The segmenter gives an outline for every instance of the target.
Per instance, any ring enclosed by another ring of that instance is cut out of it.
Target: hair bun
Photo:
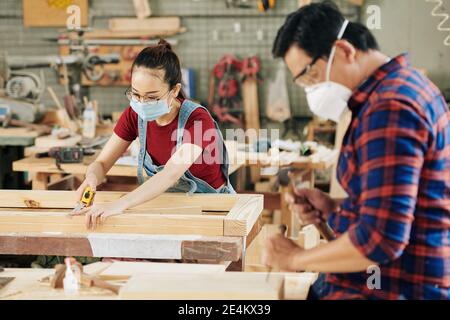
[[[160,39],[158,43],[158,46],[160,46],[169,51],[172,51],[172,47],[171,44],[164,39]]]

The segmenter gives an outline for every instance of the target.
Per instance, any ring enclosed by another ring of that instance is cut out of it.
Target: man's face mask
[[[353,92],[348,88],[338,83],[330,81],[331,69],[336,50],[336,46],[333,46],[327,65],[326,76],[326,82],[306,87],[305,89],[307,96],[307,100],[311,111],[316,115],[322,118],[336,122],[339,122],[348,109],[347,104]],[[341,40],[349,23],[346,19],[339,33],[337,40]]]

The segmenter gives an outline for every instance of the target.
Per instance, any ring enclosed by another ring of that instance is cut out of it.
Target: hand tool
[[[281,225],[280,224],[279,229],[280,234],[284,236],[285,237],[286,237],[287,227],[286,225]],[[267,272],[266,278],[266,282],[268,282],[270,275],[272,271],[272,267],[269,267],[268,274]]]
[[[75,270],[73,270],[82,285],[88,287],[96,287],[109,290],[117,294],[119,293],[120,287],[109,283],[94,276],[83,273],[83,266],[78,262],[74,262],[74,258],[70,258],[71,260],[71,264]],[[63,281],[67,268],[65,264],[59,264],[55,266],[55,274],[50,278],[46,278],[42,281],[50,281],[51,288],[63,288]]]
[[[321,218],[321,222],[315,225],[322,237],[328,241],[336,240],[336,236],[334,232],[325,219],[324,219],[321,214],[320,220]],[[293,195],[295,193],[293,192],[296,187],[295,185],[295,181],[291,180],[288,175],[289,173],[294,171],[291,169],[280,170],[278,177],[279,184],[285,187],[289,187],[289,188]],[[306,198],[302,199],[307,202],[311,207],[313,207]]]
[[[78,204],[74,209],[72,212],[73,213],[79,212],[81,210],[87,207],[91,206],[94,200],[95,192],[88,186],[84,189],[82,197]]]
[[[265,12],[269,10],[274,8],[276,4],[276,0],[258,0],[258,8],[260,12]]]

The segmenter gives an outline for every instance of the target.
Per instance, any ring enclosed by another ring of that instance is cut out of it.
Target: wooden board
[[[144,19],[126,18],[117,18],[109,19],[109,29],[114,32],[126,31],[130,31],[145,30],[157,32],[164,31],[175,31],[181,29],[181,21],[179,17],[157,17],[153,18]]]
[[[214,236],[249,236],[250,232],[259,221],[262,212],[264,199],[262,195],[229,195],[203,194],[193,195],[170,193],[160,196],[146,203],[136,207],[137,211],[131,210],[125,214],[108,218],[105,224],[94,232],[107,233],[160,234],[190,234]],[[12,232],[18,230],[26,232],[52,232],[85,234],[90,232],[85,228],[84,217],[67,218],[67,214],[77,202],[76,193],[72,191],[48,191],[0,190],[0,214],[0,232]],[[178,215],[162,214],[147,214],[144,210],[159,208],[172,208],[175,203],[181,207],[201,207],[203,211],[224,211],[224,214],[206,215],[183,214],[181,209]],[[115,192],[98,192],[95,199],[96,203],[106,203],[119,198],[125,193]],[[48,208],[68,208],[55,212]],[[22,208],[32,208],[26,210]]]
[[[135,13],[138,18],[141,19],[148,17],[152,14],[151,8],[149,2],[149,0],[133,0],[133,4],[135,8]]]
[[[80,9],[80,18],[81,26],[86,27],[88,24],[89,17],[88,0],[80,0],[62,1],[67,4],[58,5],[62,3],[59,1],[36,0],[23,0],[23,21],[25,27],[66,27],[67,21],[69,16],[66,11],[67,6],[72,5],[77,5]],[[55,3],[53,6],[51,2]]]
[[[266,274],[257,274],[233,272],[228,272],[221,274],[150,274],[133,276],[120,291],[120,295],[121,299],[160,299],[183,300],[272,300],[282,299],[283,295],[283,276],[272,274],[266,282]]]
[[[236,236],[240,235],[245,234],[247,235],[260,217],[263,209],[264,204],[264,200],[262,195],[241,195],[233,207],[225,218],[224,225],[224,235],[229,236]]]
[[[251,129],[256,130],[256,134],[259,135],[260,123],[259,105],[258,94],[258,83],[256,79],[252,78],[247,78],[242,84],[242,88],[243,102],[245,117],[245,129],[247,130]],[[258,182],[260,179],[260,169],[257,167],[251,167],[250,170],[251,182],[254,183]],[[252,144],[256,142],[256,141],[249,140],[248,143]],[[258,136],[254,137],[257,138]]]
[[[0,254],[73,256],[131,258],[154,259],[178,259],[213,262],[222,261],[237,261],[242,258],[243,242],[240,237],[211,237],[187,235],[146,235],[118,234],[91,234],[81,235],[73,234],[67,235],[59,234],[32,233],[15,230],[14,232],[0,233]]]
[[[179,273],[210,274],[221,273],[225,272],[226,265],[222,264],[212,264],[166,263],[142,262],[114,262],[108,267],[98,274],[104,280],[126,280],[133,276],[157,273],[167,274],[165,273],[175,274]]]
[[[230,211],[235,205],[237,200],[246,195],[228,194],[223,195],[207,194],[201,194],[191,195],[171,193],[165,193],[158,197],[133,208],[133,210],[155,210],[162,209],[170,210],[170,208],[201,208],[202,211]],[[44,190],[40,191],[32,190],[0,190],[0,208],[31,208],[50,209],[54,208],[59,209],[72,209],[78,200],[75,191],[48,191]],[[128,193],[122,192],[98,191],[95,196],[95,203],[101,204],[111,202],[117,200]],[[255,198],[260,200],[260,195]]]
[[[65,212],[50,212],[46,213],[29,211],[14,211],[0,210],[0,232],[10,232],[17,230],[24,232],[75,234],[107,233],[146,234],[191,234],[213,236],[222,236],[224,232],[223,217],[216,216],[170,215],[134,214],[129,213],[117,216],[109,217],[104,225],[100,226],[94,230],[86,230],[85,216],[66,217],[69,210]]]
[[[64,139],[58,139],[57,137],[50,135],[45,135],[47,136],[42,136],[35,139],[35,147],[40,148],[64,147],[68,147],[75,146],[82,139],[80,135],[75,135],[71,137]]]

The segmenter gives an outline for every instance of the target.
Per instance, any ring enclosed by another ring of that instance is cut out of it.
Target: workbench
[[[23,158],[24,154],[24,148],[33,145],[35,140],[39,134],[35,131],[24,128],[4,128],[0,127],[0,156],[1,160],[0,167],[0,189],[9,188],[23,188],[23,176],[14,173],[12,167],[13,162]]]
[[[0,254],[13,255],[46,255],[153,259],[193,261],[214,263],[231,262],[228,270],[244,270],[246,249],[261,229],[261,215],[263,208],[263,195],[198,194],[190,195],[168,193],[128,210],[124,214],[108,218],[105,224],[94,230],[87,230],[83,216],[68,218],[67,215],[77,202],[75,191],[66,191],[0,190]],[[96,192],[96,203],[108,203],[121,197],[126,193],[120,192]]]
[[[0,300],[119,300],[126,297],[121,295],[117,295],[110,291],[105,289],[94,287],[81,287],[77,296],[66,296],[63,289],[56,289],[52,288],[46,279],[54,274],[54,269],[25,269],[5,269],[5,271],[0,273],[0,277],[14,277],[14,279],[4,287],[0,289]],[[282,278],[281,299],[288,300],[305,300],[311,286],[317,278],[317,274],[311,273],[291,273],[273,272],[270,276],[270,280],[275,280],[275,278]],[[192,281],[197,277],[204,278],[216,273],[219,278],[221,272],[207,269],[203,271],[199,269],[198,271],[191,271],[185,276]],[[179,271],[173,268],[158,274],[162,276],[167,275],[169,278],[178,277],[187,271],[178,264]],[[266,277],[266,273],[246,273],[239,274],[245,284],[245,279],[253,279],[256,277],[265,282]],[[181,299],[173,295],[168,298],[162,295],[163,293],[148,292],[152,297],[151,299]],[[119,286],[124,289],[133,278],[128,280],[120,281],[108,281],[111,283]],[[258,295],[252,295],[251,293],[246,296],[245,300],[256,300],[261,297]],[[220,286],[212,289],[218,293],[223,295],[227,294],[224,287],[222,294]],[[147,275],[140,273],[136,273],[133,277],[145,279]],[[229,295],[229,300],[240,299],[235,296]],[[89,274],[101,276],[101,272],[95,272]],[[196,299],[195,297],[186,297],[186,300]],[[148,273],[147,277],[152,278],[152,273]],[[267,295],[267,292],[262,292],[258,294]],[[266,283],[261,283],[263,289]],[[211,295],[208,299],[215,299]],[[158,276],[157,280],[162,281]],[[226,271],[225,275],[230,274]],[[190,270],[196,270],[191,267]],[[89,265],[84,268],[88,269]]]
[[[233,141],[226,141],[227,147],[230,157],[230,162],[235,164],[258,169],[270,167],[296,169],[293,175],[296,180],[300,180],[303,182],[297,187],[306,188],[315,188],[315,170],[324,170],[331,169],[336,163],[339,153],[339,149],[330,149],[322,147],[317,153],[310,156],[296,156],[287,152],[283,152],[279,154],[271,154],[267,152],[255,152],[247,151],[250,145]],[[265,199],[265,203],[264,208],[269,210],[276,209],[281,209],[281,223],[288,226],[288,231],[290,236],[296,235],[300,229],[300,224],[297,218],[292,215],[285,200],[285,194],[289,192],[290,186],[280,186],[279,193],[275,195],[272,193],[264,193]]]
[[[13,163],[13,170],[20,172],[28,172],[32,180],[32,190],[45,190],[50,189],[57,190],[61,184],[61,179],[69,177],[78,176],[83,179],[87,169],[88,165],[94,161],[98,155],[98,151],[96,155],[84,157],[83,163],[67,164],[61,164],[62,171],[58,169],[54,159],[48,157],[44,158],[36,158],[32,156],[18,160]],[[115,183],[108,191],[130,191],[137,187],[137,166],[132,166],[115,164],[106,175],[110,180],[127,180],[126,183]],[[232,164],[229,169],[229,174],[234,173],[244,165],[240,164]]]

